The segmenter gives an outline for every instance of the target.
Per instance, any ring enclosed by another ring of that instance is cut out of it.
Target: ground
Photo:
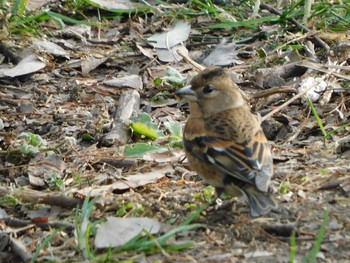
[[[103,24],[84,25],[63,19],[67,26],[63,28],[53,22],[56,14],[72,15],[73,2],[67,1],[64,6],[49,5],[51,16],[31,24],[28,14],[25,26],[34,30],[22,32],[20,26],[21,16],[13,16],[4,23],[1,46],[2,64],[0,75],[0,181],[1,242],[0,262],[38,261],[151,262],[350,262],[350,235],[349,124],[349,44],[347,26],[342,34],[325,28],[317,35],[300,33],[300,24],[289,20],[279,21],[267,15],[276,14],[269,6],[261,5],[259,21],[249,15],[252,9],[244,5],[233,10],[223,2],[215,5],[188,4],[155,5],[141,13],[129,12],[114,13],[102,12]],[[249,218],[247,204],[243,198],[222,196],[217,200],[213,189],[192,170],[185,157],[181,144],[181,130],[188,115],[188,106],[177,101],[172,93],[202,68],[214,64],[225,67],[242,90],[254,113],[261,116],[263,129],[270,142],[274,160],[273,194],[280,208],[256,219]],[[107,217],[128,218],[152,218],[160,221],[161,231],[154,234],[153,239],[182,226],[193,228],[170,236],[167,244],[193,243],[190,248],[172,252],[170,245],[159,244],[146,251],[138,248],[108,253],[108,249],[97,249],[98,243],[94,243],[99,227]],[[184,51],[185,55],[164,54],[173,43]],[[96,7],[89,6],[84,12],[93,22],[96,17]],[[239,12],[248,12],[244,17],[245,24],[232,20]],[[315,16],[307,26],[320,26],[318,22],[325,18]],[[341,16],[341,8],[350,8],[346,4],[334,6]],[[154,40],[167,42],[165,48],[155,45]],[[32,15],[44,12],[39,8]],[[181,23],[171,20],[174,15]]]

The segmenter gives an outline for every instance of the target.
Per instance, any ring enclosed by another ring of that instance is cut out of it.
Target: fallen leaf
[[[114,78],[107,80],[103,81],[103,84],[114,87],[125,87],[132,88],[137,90],[141,90],[143,86],[142,80],[140,76],[136,75],[128,75],[130,76],[126,76],[119,78]]]
[[[82,72],[83,74],[87,74],[91,71],[95,69],[100,65],[104,63],[107,59],[106,57],[98,58],[93,57],[89,57],[87,58],[82,60],[81,65]]]
[[[24,75],[36,72],[46,67],[46,64],[38,59],[39,58],[33,55],[29,55],[21,60],[15,67],[8,69],[4,69],[0,70],[0,78],[6,76],[11,77],[15,77]]]
[[[131,2],[133,1],[127,0],[120,0],[116,1],[112,0],[87,0],[85,1],[92,5],[100,8],[103,9],[111,11],[124,10],[132,10],[136,9],[139,5],[136,3]]]
[[[61,47],[60,46],[45,39],[41,40],[41,39],[32,38],[33,45],[39,53],[40,52],[41,52],[54,55],[55,56],[59,56],[64,57],[68,59],[70,58],[68,52],[67,52]]]
[[[151,45],[157,49],[157,55],[160,60],[165,62],[180,61],[183,59],[177,52],[179,50],[188,55],[188,51],[183,44],[188,38],[191,29],[190,25],[186,22],[178,22],[173,29],[167,32],[159,33],[155,34],[147,39]]]
[[[173,29],[167,32],[159,33],[155,34],[147,39],[152,46],[156,48],[170,49],[171,48],[186,41],[188,39],[191,28],[190,25],[186,22],[178,22]]]
[[[108,185],[89,187],[79,190],[72,190],[66,194],[73,193],[78,193],[84,195],[90,194],[92,197],[97,196],[102,196],[111,191],[116,190],[123,190],[131,188],[136,188],[150,183],[154,183],[165,176],[174,172],[173,166],[168,164],[160,167],[159,166],[152,168],[151,172],[143,173],[141,172],[136,174],[128,175],[113,183]]]
[[[117,247],[122,245],[126,243],[133,238],[139,234],[144,230],[148,231],[152,234],[155,234],[159,232],[161,226],[158,220],[150,218],[125,218],[107,217],[107,221],[101,223],[97,229],[95,241],[95,245],[98,249],[102,248]]]
[[[204,59],[203,64],[207,66],[211,66],[215,65],[220,66],[226,66],[236,64],[242,64],[243,62],[242,60],[238,59],[236,49],[235,51],[236,45],[235,43],[226,43],[226,39],[223,39],[219,45]]]

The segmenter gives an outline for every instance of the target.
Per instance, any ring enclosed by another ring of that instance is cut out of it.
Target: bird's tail
[[[245,189],[243,189],[243,190],[247,198],[249,203],[250,209],[249,213],[250,217],[258,217],[265,214],[278,207],[276,203],[273,199],[269,193],[264,193],[258,190],[253,187],[249,187]]]

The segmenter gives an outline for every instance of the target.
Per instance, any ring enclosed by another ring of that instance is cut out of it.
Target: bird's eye
[[[205,94],[209,94],[210,93],[214,90],[214,86],[210,85],[206,85],[203,89],[203,91]]]

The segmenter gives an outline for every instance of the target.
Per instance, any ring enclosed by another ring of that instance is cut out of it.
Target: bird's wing
[[[267,148],[266,140],[261,130],[259,130],[255,135],[252,140],[241,143],[237,143],[231,140],[223,139],[219,137],[202,135],[194,138],[190,141],[185,139],[185,145],[186,149],[198,158],[213,165],[228,175],[232,177],[232,182],[237,183],[237,179],[242,182],[255,185],[260,190],[266,192],[268,187],[269,180],[272,175],[272,165],[270,152]],[[230,177],[227,178],[230,182]]]

